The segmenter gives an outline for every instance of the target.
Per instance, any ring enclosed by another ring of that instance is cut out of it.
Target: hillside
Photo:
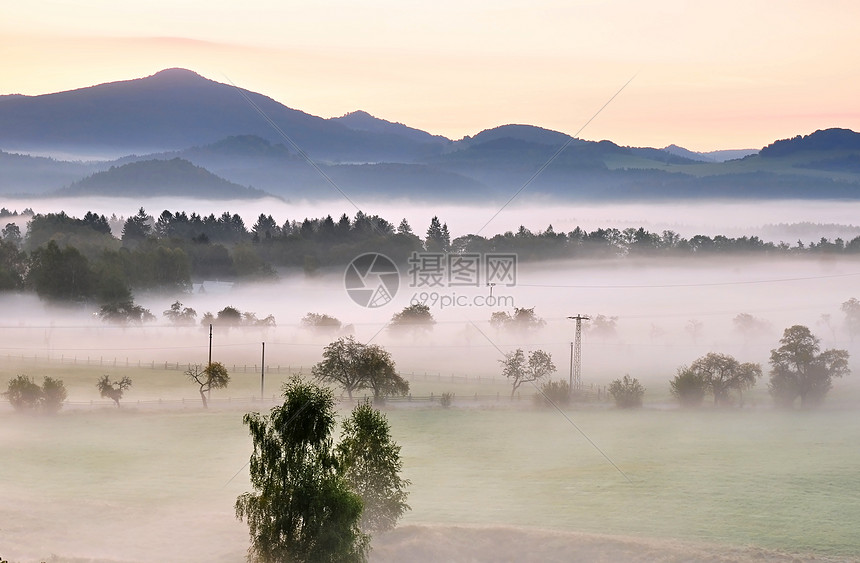
[[[105,171],[98,172],[57,192],[57,195],[70,196],[96,195],[122,197],[140,197],[142,193],[151,196],[180,196],[216,199],[262,198],[269,195],[262,191],[238,185],[217,176],[206,170],[180,158],[176,158],[169,160],[145,160],[112,167]]]

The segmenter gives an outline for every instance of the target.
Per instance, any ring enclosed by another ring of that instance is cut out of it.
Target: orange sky
[[[250,0],[240,3],[212,0],[129,2],[100,0],[5,2],[0,9],[0,93],[39,94],[148,75],[168,67],[187,67],[207,77],[264,93],[291,107],[328,118],[360,108],[380,117],[455,138],[506,123],[527,123],[575,133],[634,73],[637,77],[580,135],[583,139],[610,139],[622,145],[662,147],[672,142],[695,150],[758,147],[777,139],[837,126],[860,130],[860,36],[855,29],[860,17],[860,3],[851,1],[799,2],[724,1],[719,3],[655,0],[647,2],[537,0],[532,2],[439,0],[427,3],[381,0],[302,3]]]

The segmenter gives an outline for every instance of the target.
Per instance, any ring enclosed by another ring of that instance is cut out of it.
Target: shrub
[[[628,375],[624,375],[623,379],[616,379],[609,386],[608,391],[614,398],[617,407],[622,408],[633,408],[641,406],[645,389],[636,378],[632,378]]]
[[[535,401],[540,406],[550,406],[553,404],[560,406],[569,404],[571,398],[569,381],[560,380],[558,381],[546,381],[540,388],[541,393],[535,395]]]
[[[62,407],[67,397],[67,393],[62,380],[45,377],[43,382],[42,389],[41,408],[46,412],[52,414],[58,412]]]
[[[680,402],[681,406],[688,407],[697,407],[702,404],[707,390],[707,382],[696,371],[683,367],[678,369],[677,374],[674,379],[670,381],[670,386],[671,394]]]
[[[7,399],[16,411],[37,410],[40,401],[42,389],[28,377],[24,375],[19,375],[9,382],[7,389],[3,394]]]
[[[453,393],[443,392],[440,399],[440,403],[443,408],[449,408],[453,401]]]

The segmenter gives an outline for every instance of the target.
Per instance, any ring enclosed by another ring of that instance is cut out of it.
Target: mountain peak
[[[187,69],[176,67],[160,70],[151,76],[151,78],[159,77],[162,78],[179,78],[177,77],[190,78],[194,77],[199,78],[203,78],[197,73]]]

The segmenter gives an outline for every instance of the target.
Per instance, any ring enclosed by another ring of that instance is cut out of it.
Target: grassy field
[[[856,529],[860,523],[860,413],[844,408],[789,414],[764,408],[729,411],[683,411],[659,406],[628,412],[605,407],[567,410],[569,420],[557,412],[532,409],[527,399],[513,404],[505,400],[473,404],[457,401],[451,410],[423,403],[400,403],[387,410],[396,441],[402,445],[405,476],[412,481],[410,504],[403,526],[480,525],[602,534],[658,542],[686,541],[722,545],[729,549],[756,547],[823,557],[860,558]],[[249,438],[240,417],[254,405],[219,403],[209,412],[194,403],[139,409],[131,400],[135,393],[193,395],[176,372],[128,368],[135,385],[124,409],[94,405],[47,418],[0,412],[0,491],[5,519],[0,524],[0,555],[12,561],[41,561],[55,554],[60,561],[240,561],[247,546],[247,529],[233,517],[233,500],[248,488]],[[84,370],[66,370],[62,375],[73,396],[86,397],[95,377]],[[415,382],[422,392],[455,391],[460,398],[474,392],[474,383]],[[0,383],[10,374],[22,366],[3,366]],[[606,453],[604,457],[583,434]],[[496,384],[504,398],[506,387]]]

